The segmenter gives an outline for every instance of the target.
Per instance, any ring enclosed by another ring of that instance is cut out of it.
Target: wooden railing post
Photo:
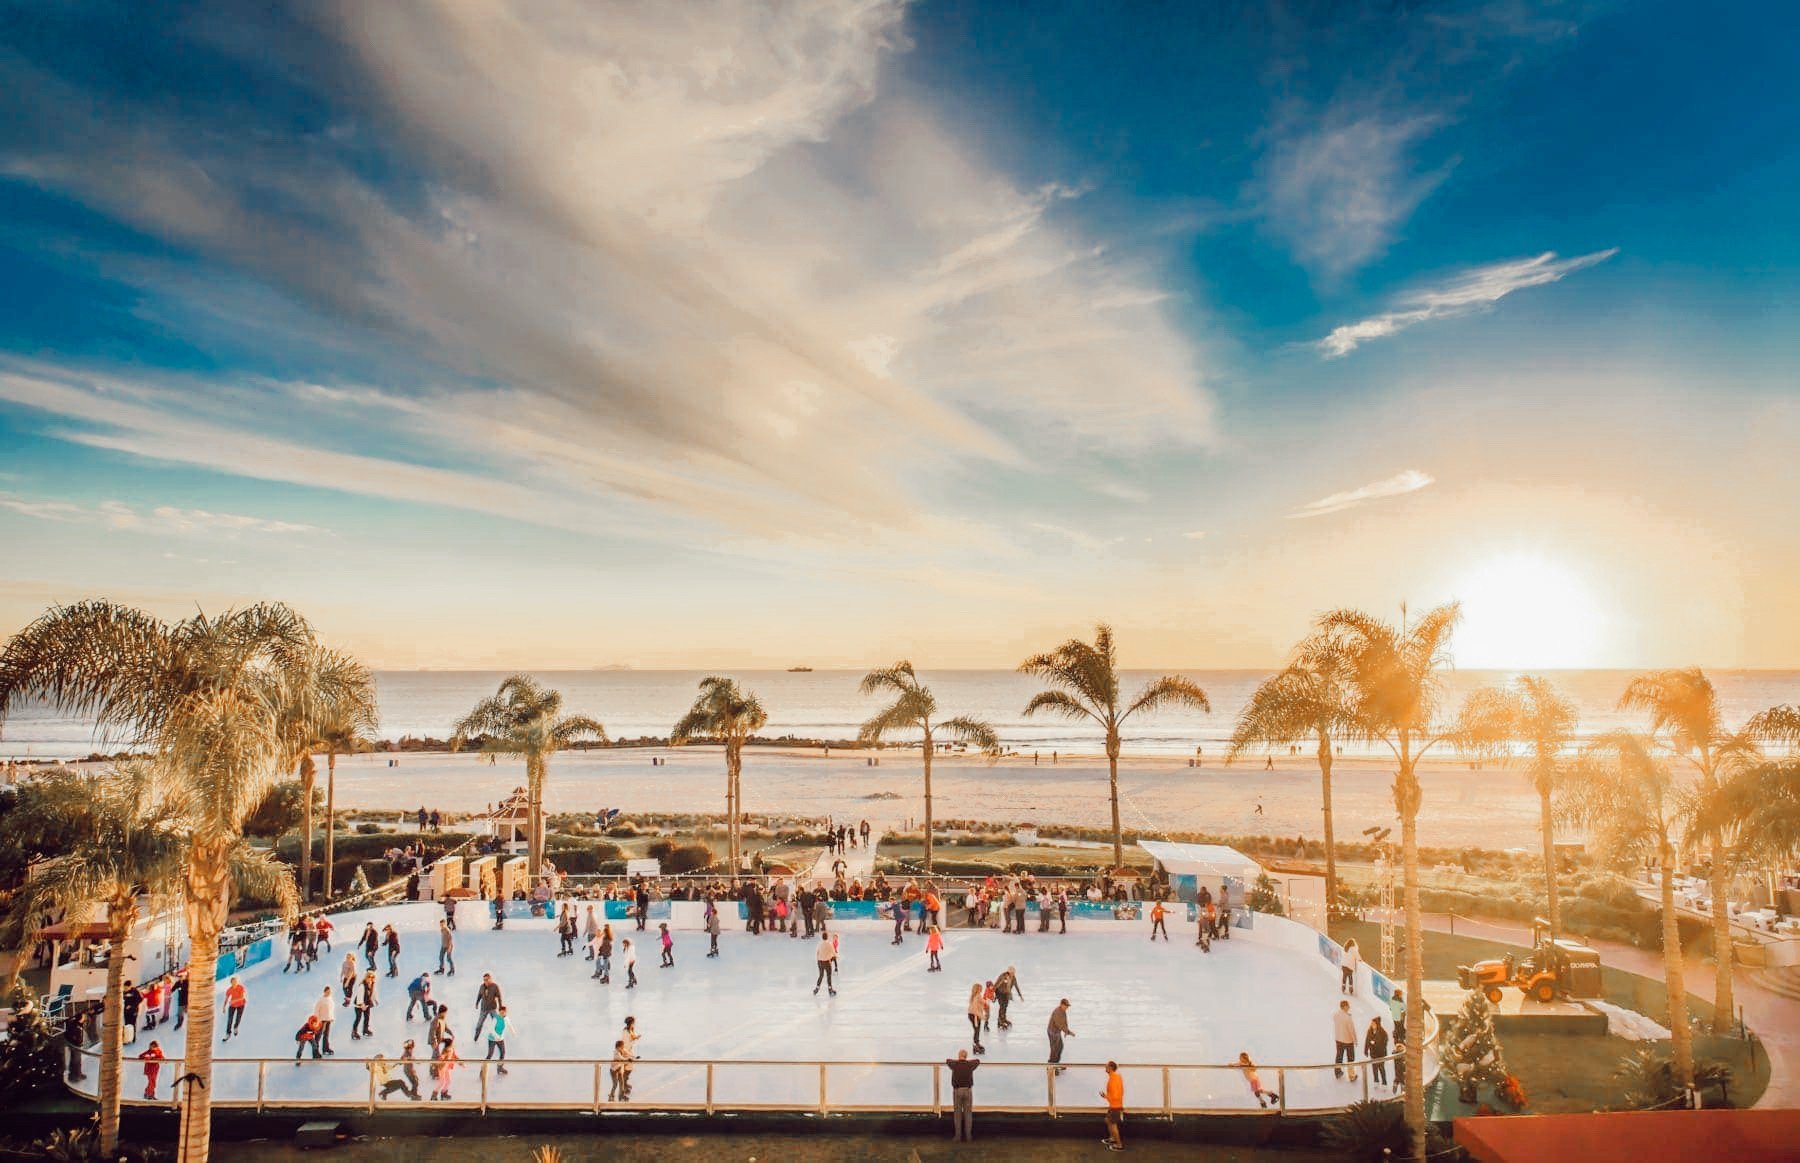
[[[598,1115],[602,1106],[602,1098],[603,1074],[606,1064],[600,1060],[595,1060],[593,1064],[593,1111]]]
[[[484,1117],[488,1112],[488,1103],[489,1063],[484,1060],[480,1065],[480,1112]]]
[[[1171,1074],[1170,1067],[1165,1065],[1161,1069],[1161,1074],[1163,1105],[1165,1118],[1173,1121]]]
[[[1056,1066],[1046,1066],[1047,1098],[1046,1112],[1050,1118],[1057,1118],[1056,1101]]]
[[[264,1111],[266,1088],[266,1071],[268,1063],[267,1059],[258,1060],[257,1081],[256,1110],[259,1115]]]
[[[1276,1075],[1279,1109],[1284,1114],[1288,1111],[1288,1087],[1286,1081],[1286,1067],[1277,1068]]]
[[[932,1067],[932,1113],[940,1118],[942,1113],[941,1094],[941,1065],[934,1063]]]
[[[706,1112],[709,1116],[715,1112],[714,1097],[714,1062],[708,1060],[705,1073],[706,1089],[705,1099],[706,1105]]]
[[[820,1062],[819,1067],[819,1087],[818,1112],[821,1117],[825,1116],[827,1112],[827,1064]]]

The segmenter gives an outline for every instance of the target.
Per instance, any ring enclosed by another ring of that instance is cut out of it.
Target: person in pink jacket
[[[944,947],[944,943],[941,931],[936,924],[932,924],[929,928],[926,944],[929,961],[928,972],[941,970],[940,955]]]

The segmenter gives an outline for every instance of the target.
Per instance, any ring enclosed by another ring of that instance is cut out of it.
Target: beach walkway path
[[[802,878],[816,883],[822,881],[828,885],[835,880],[834,862],[841,858],[845,864],[845,877],[847,881],[860,879],[866,883],[873,878],[876,855],[880,839],[885,834],[886,828],[881,822],[871,821],[870,843],[846,851],[841,857],[834,855],[830,848],[823,849],[811,869],[802,874]]]

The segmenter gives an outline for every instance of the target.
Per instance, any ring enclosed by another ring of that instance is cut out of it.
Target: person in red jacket
[[[154,1100],[162,1060],[166,1057],[157,1040],[152,1040],[148,1049],[139,1055],[139,1059],[144,1063],[145,1090],[144,1097],[149,1100]]]

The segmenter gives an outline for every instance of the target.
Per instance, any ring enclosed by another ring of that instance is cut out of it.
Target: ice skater
[[[894,923],[894,929],[891,944],[897,946],[903,944],[903,929],[907,920],[905,904],[901,897],[896,896],[892,903],[892,912]]]
[[[375,970],[371,969],[365,972],[356,993],[353,1008],[352,1037],[354,1041],[364,1036],[373,1037],[370,1023],[373,1008],[378,1004]]]
[[[661,947],[661,959],[659,967],[674,967],[673,938],[667,922],[659,923],[659,939]]]
[[[926,948],[928,955],[928,972],[941,971],[940,955],[944,947],[943,936],[937,925],[931,924],[929,929],[926,941]]]
[[[1111,1151],[1123,1151],[1122,1128],[1124,1109],[1124,1083],[1115,1061],[1106,1062],[1106,1083],[1100,1095],[1106,1102],[1105,1118],[1108,1135],[1103,1141]]]
[[[1341,966],[1341,991],[1351,995],[1356,994],[1356,977],[1360,962],[1360,954],[1355,939],[1346,940],[1343,951],[1343,958]]]
[[[719,937],[721,930],[720,915],[717,903],[709,898],[705,919],[705,930],[709,936],[710,946],[707,956],[711,958],[719,957]]]
[[[393,978],[398,976],[398,961],[401,949],[401,942],[398,934],[392,925],[384,925],[383,941],[387,959],[387,971],[386,976]]]
[[[977,1056],[986,1052],[981,1042],[982,1027],[987,1014],[987,1005],[983,983],[978,982],[973,984],[966,1012],[972,1028],[972,1050]]]
[[[622,941],[621,954],[624,961],[627,973],[626,989],[636,988],[637,980],[635,970],[637,955],[631,939],[627,938]]]
[[[559,957],[573,956],[577,924],[572,905],[566,901],[557,920],[556,928],[559,940]]]
[[[310,1013],[295,1034],[296,1048],[294,1062],[296,1066],[300,1065],[302,1054],[310,1048],[314,1060],[319,1060],[321,1056],[319,1045],[320,1024],[316,1016]]]
[[[605,924],[602,928],[595,953],[595,969],[592,977],[598,979],[602,985],[610,984],[610,969],[614,939],[610,924]]]
[[[1153,943],[1159,931],[1166,943],[1169,939],[1166,925],[1166,908],[1161,900],[1155,902],[1151,910],[1152,926],[1150,939]]]
[[[1075,1036],[1068,1023],[1067,1014],[1071,1004],[1068,998],[1062,998],[1052,1013],[1047,1028],[1050,1051],[1048,1061],[1055,1066],[1055,1074],[1062,1074],[1066,1068],[1059,1066],[1064,1048],[1064,1040]]]
[[[628,1079],[630,1064],[630,1054],[625,1040],[616,1040],[610,1070],[610,1086],[608,1101],[621,1101],[621,1095],[628,1097],[629,1089]]]
[[[451,1091],[454,1069],[459,1057],[455,1044],[454,1036],[447,1034],[442,1042],[434,1046],[432,1072],[434,1080],[433,1101],[452,1101]]]
[[[1008,1017],[1008,1007],[1015,996],[1020,1000],[1024,1000],[1014,967],[1008,966],[1006,970],[994,981],[994,989],[998,1012],[995,1022],[1001,1030],[1009,1029],[1012,1025]]]
[[[1333,1038],[1335,1047],[1334,1064],[1334,1076],[1341,1080],[1344,1076],[1344,1065],[1349,1063],[1349,1077],[1351,1081],[1357,1080],[1354,1065],[1356,1046],[1356,1031],[1348,999],[1340,1002],[1339,1007],[1332,1015]]]
[[[144,1098],[150,1100],[154,1100],[162,1061],[166,1057],[158,1041],[153,1039],[147,1049],[138,1056],[143,1065],[145,1083]]]
[[[363,951],[366,962],[366,967],[371,970],[376,969],[376,959],[380,946],[380,936],[372,922],[367,922],[358,943]]]
[[[1263,1088],[1258,1071],[1248,1052],[1240,1052],[1237,1063],[1245,1078],[1251,1092],[1258,1102],[1260,1109],[1279,1104],[1280,1097],[1279,1093],[1268,1092]]]
[[[440,920],[439,925],[440,937],[439,974],[455,975],[454,949],[455,943],[454,932],[446,920]]]
[[[639,1056],[637,1045],[642,1036],[636,1025],[635,1016],[626,1016],[619,1041],[624,1046],[625,1058],[621,1075],[620,1100],[629,1102],[631,1090],[631,1077],[634,1063]]]
[[[583,922],[582,938],[584,943],[588,948],[586,959],[592,960],[594,955],[595,938],[599,931],[600,925],[595,913],[594,906],[590,904],[586,906]]]
[[[398,1080],[391,1076],[391,1068],[387,1066],[385,1058],[379,1055],[373,1060],[380,1065],[374,1066],[380,1086],[378,1097],[384,1099],[396,1093],[406,1094],[413,1101],[420,1101],[419,1081],[415,1064],[415,1042],[409,1038],[404,1044],[399,1061],[401,1076]]]
[[[493,1018],[503,1005],[502,989],[489,973],[484,973],[476,995],[478,1018],[473,1037],[479,1039],[486,1023]]]
[[[838,954],[837,946],[828,935],[822,935],[815,951],[815,958],[817,966],[817,975],[813,994],[817,996],[821,984],[827,988],[830,996],[837,996],[833,980],[833,974]]]
[[[501,1075],[509,1073],[505,1064],[506,1056],[506,1039],[513,1026],[507,1016],[507,1008],[503,1005],[498,1008],[487,1034],[487,1048],[486,1059],[491,1060],[498,1056],[500,1063],[497,1073]]]
[[[247,994],[245,988],[236,976],[232,976],[225,991],[226,1009],[226,1018],[224,1040],[228,1040],[239,1031],[247,1001]]]
[[[356,955],[352,952],[347,952],[345,959],[340,967],[339,978],[343,993],[342,1004],[347,1007],[351,1004],[354,987],[360,976],[359,969],[356,962]]]
[[[1388,1053],[1389,1037],[1387,1030],[1383,1026],[1380,1016],[1373,1016],[1365,1032],[1363,1044],[1364,1055],[1370,1062],[1370,1070],[1373,1082],[1384,1086],[1388,1084],[1387,1066],[1386,1057]]]
[[[330,1044],[330,1030],[334,1016],[331,987],[327,986],[322,990],[320,998],[316,1001],[312,1013],[318,1018],[320,1025],[319,1045],[325,1055],[332,1056],[336,1053]]]
[[[437,1008],[430,996],[431,981],[429,973],[422,973],[407,986],[409,1002],[405,1017],[406,1022],[412,1020],[415,1008],[419,1008],[427,1022],[433,1017]]]

